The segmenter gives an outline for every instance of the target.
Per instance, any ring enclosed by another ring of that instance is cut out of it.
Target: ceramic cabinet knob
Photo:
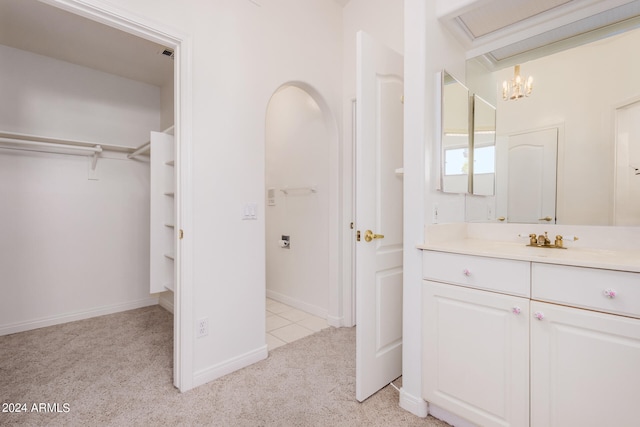
[[[521,308],[519,306],[515,306],[512,308],[512,312],[517,315],[521,313]]]
[[[609,298],[612,299],[616,297],[617,293],[614,289],[607,289],[603,291],[604,295]]]
[[[463,274],[468,277],[471,275],[471,271],[469,269],[465,268],[463,271]]]
[[[539,320],[543,320],[544,318],[544,313],[539,311],[538,311],[534,313],[534,317]]]

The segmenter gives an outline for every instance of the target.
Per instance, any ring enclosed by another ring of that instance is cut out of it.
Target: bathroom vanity
[[[541,233],[542,229],[527,229],[528,225],[469,224],[436,225],[428,227],[423,252],[423,398],[431,404],[479,426],[629,426],[638,424],[636,406],[640,399],[640,252],[636,243],[625,246],[621,241],[634,241],[627,235],[621,240],[610,234],[611,227],[578,227],[584,235],[576,242],[564,244],[567,249],[528,247],[528,233]],[[563,226],[542,226],[552,235],[562,234]],[[563,227],[573,234],[576,227]],[[613,229],[622,236],[627,231]]]

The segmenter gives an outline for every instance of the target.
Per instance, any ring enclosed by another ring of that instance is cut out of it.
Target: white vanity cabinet
[[[551,260],[553,252],[532,252],[529,259],[519,254],[517,259],[472,255],[425,249],[423,254],[423,398],[429,402],[479,426],[589,427],[638,425],[637,405],[640,401],[640,271],[632,265],[630,271],[543,262],[540,257]]]
[[[429,402],[482,426],[527,426],[529,422],[529,282],[530,262],[505,260],[428,251],[423,252],[424,275],[423,288],[423,332],[423,397]]]
[[[562,426],[630,426],[639,424],[637,407],[640,400],[640,318],[640,274],[636,273],[537,263],[532,263],[532,294],[531,311],[533,315],[531,323],[531,427]]]

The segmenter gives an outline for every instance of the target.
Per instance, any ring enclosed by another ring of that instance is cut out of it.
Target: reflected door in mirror
[[[507,182],[507,221],[515,223],[555,223],[556,213],[556,177],[558,128],[552,128],[509,136],[507,146],[507,166],[508,170],[506,174]]]
[[[616,138],[615,142],[616,150],[616,171],[614,191],[614,225],[631,226],[640,225],[640,101],[616,109]]]

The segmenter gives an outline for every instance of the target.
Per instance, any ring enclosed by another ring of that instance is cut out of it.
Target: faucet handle
[[[568,236],[556,235],[555,240],[555,246],[559,248],[563,248],[563,242],[566,241],[574,241],[578,240],[578,236]]]

